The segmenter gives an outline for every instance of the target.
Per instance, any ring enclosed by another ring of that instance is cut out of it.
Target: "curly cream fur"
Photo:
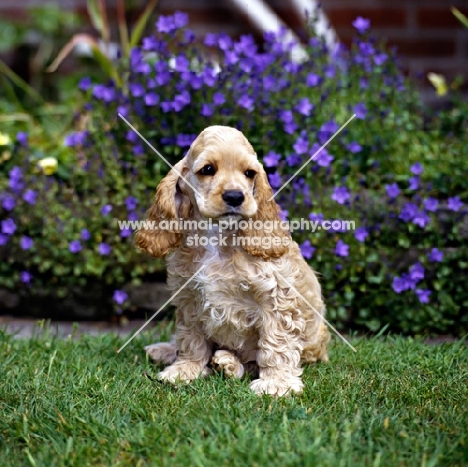
[[[170,382],[187,381],[212,373],[210,366],[230,377],[241,377],[246,373],[258,373],[258,378],[251,382],[250,388],[257,394],[283,395],[302,392],[303,388],[301,364],[328,360],[326,348],[330,335],[322,319],[325,310],[317,277],[304,260],[296,243],[268,248],[249,248],[244,246],[188,247],[186,239],[189,232],[156,232],[144,231],[137,234],[137,246],[155,256],[160,256],[173,249],[167,258],[168,285],[172,292],[179,290],[192,275],[203,266],[202,271],[175,297],[177,330],[175,342],[155,344],[146,348],[150,357],[156,361],[171,364],[157,376]],[[226,127],[209,127],[199,136],[184,159],[177,164],[190,186],[172,171],[158,187],[155,203],[149,212],[149,218],[175,218],[182,211],[185,218],[196,219],[219,218],[226,207],[221,197],[224,190],[237,189],[244,193],[245,201],[239,208],[239,217],[266,220],[278,220],[278,207],[274,201],[268,201],[272,194],[266,175],[251,146],[240,131]],[[282,230],[269,232],[230,231],[229,235],[282,237],[290,235]],[[216,175],[212,177],[200,177],[197,172],[205,161],[216,165]],[[247,169],[256,170],[255,180],[247,180],[244,174]],[[214,231],[197,232],[209,236],[218,234]],[[190,188],[195,187],[203,199]]]

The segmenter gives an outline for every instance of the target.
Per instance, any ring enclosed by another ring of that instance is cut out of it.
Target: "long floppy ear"
[[[178,184],[181,175],[185,175],[187,168],[185,157],[175,165],[164,179],[159,184],[155,196],[153,204],[147,213],[146,226],[142,229],[138,230],[135,236],[135,243],[138,248],[154,257],[160,257],[165,255],[172,249],[177,248],[180,244],[182,240],[182,236],[176,224],[180,218],[188,218],[192,207],[188,196],[183,193]]]
[[[273,195],[272,189],[268,181],[267,175],[262,167],[255,180],[254,196],[258,206],[256,215],[252,219],[252,228],[247,228],[241,231],[245,241],[241,242],[242,248],[251,255],[261,257],[265,259],[281,257],[288,249],[292,240],[288,230],[281,229],[280,208],[277,204],[274,199],[269,200]],[[266,228],[255,228],[256,221],[260,221]]]

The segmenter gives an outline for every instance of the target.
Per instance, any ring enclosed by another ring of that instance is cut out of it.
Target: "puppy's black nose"
[[[225,202],[230,206],[232,207],[236,207],[242,204],[245,198],[242,192],[241,191],[233,190],[228,190],[223,193],[222,197]]]

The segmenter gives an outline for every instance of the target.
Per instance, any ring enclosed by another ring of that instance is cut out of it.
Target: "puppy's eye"
[[[254,178],[256,174],[257,173],[253,170],[250,169],[245,171],[245,176],[248,178]]]
[[[208,164],[210,165],[205,165],[198,173],[201,175],[208,176],[212,176],[214,175],[216,171],[214,167],[215,166]]]

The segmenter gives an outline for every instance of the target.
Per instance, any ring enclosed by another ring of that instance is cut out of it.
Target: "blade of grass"
[[[466,16],[462,13],[455,7],[451,6],[451,11],[462,24],[467,28],[468,28],[468,17]]]
[[[20,77],[5,63],[0,59],[0,72],[4,74],[8,78],[17,86],[35,100],[40,103],[44,103],[45,102],[42,96],[32,87],[25,81]]]
[[[135,47],[139,42],[143,33],[147,23],[150,16],[154,10],[159,0],[151,0],[137,21],[136,25],[132,32],[130,42],[130,48]]]
[[[125,14],[125,8],[123,0],[118,0],[117,5],[117,17],[120,39],[124,56],[129,56],[130,49],[129,36],[128,32],[126,19]]]

